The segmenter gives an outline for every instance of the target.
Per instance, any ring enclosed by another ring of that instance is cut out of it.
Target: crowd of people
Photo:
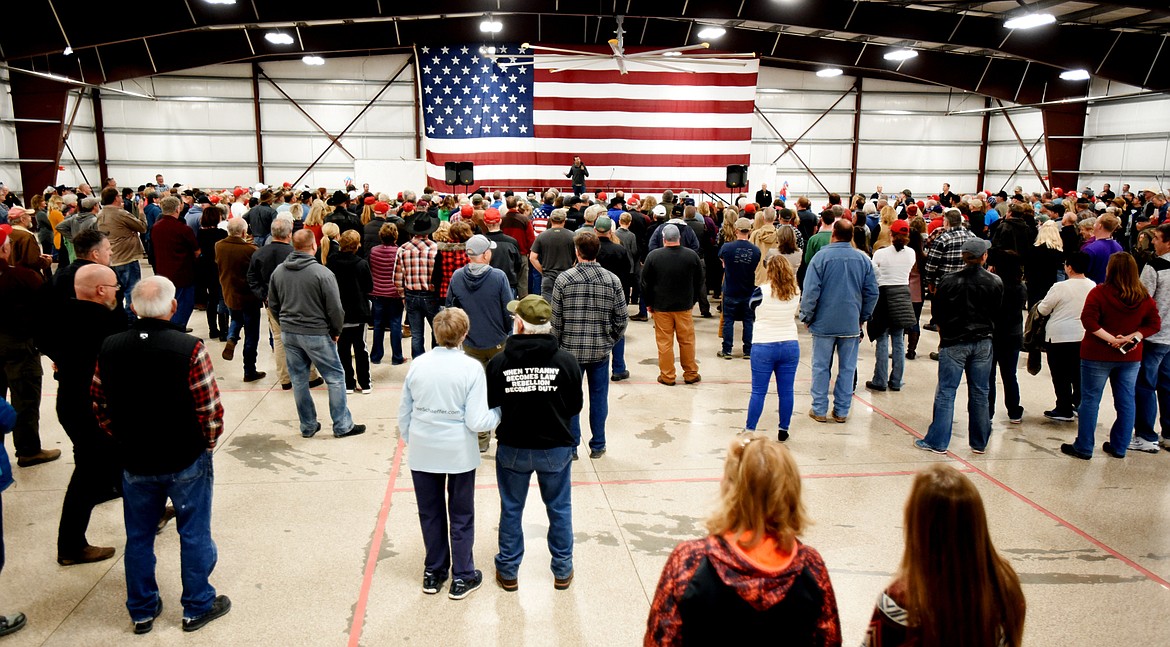
[[[694,317],[720,317],[718,358],[750,360],[751,386],[743,435],[730,448],[722,489],[724,509],[710,521],[711,537],[682,544],[667,564],[652,611],[646,644],[700,642],[727,615],[742,617],[744,627],[788,626],[808,644],[841,644],[836,608],[824,561],[796,539],[805,524],[796,465],[782,445],[791,435],[801,324],[812,338],[812,421],[846,423],[855,391],[860,343],[869,335],[877,362],[865,388],[878,393],[904,389],[905,362],[917,359],[922,329],[938,332],[938,375],[931,426],[916,448],[948,452],[956,390],[967,379],[969,443],[974,454],[987,452],[999,381],[1009,424],[1023,423],[1016,369],[1027,340],[1030,372],[1047,353],[1056,404],[1044,417],[1077,424],[1077,440],[1060,448],[1068,456],[1091,459],[1104,384],[1111,383],[1117,417],[1102,451],[1120,459],[1129,450],[1157,453],[1170,439],[1170,333],[1160,323],[1170,312],[1170,219],[1162,190],[1074,192],[954,194],[949,186],[921,201],[910,193],[830,196],[818,214],[808,197],[774,199],[766,189],[730,203],[666,191],[659,196],[584,191],[584,164],[571,170],[575,192],[440,194],[430,187],[390,195],[352,186],[337,190],[258,186],[212,191],[165,184],[161,175],[135,192],[109,179],[103,189],[50,187],[23,206],[9,194],[0,213],[0,297],[13,314],[0,320],[1,390],[10,395],[17,465],[30,468],[61,456],[40,444],[41,353],[54,360],[59,420],[73,443],[76,466],[59,523],[58,562],[66,566],[110,559],[115,549],[90,545],[85,534],[94,505],[122,496],[126,513],[127,606],[136,633],[148,632],[163,608],[154,579],[153,535],[176,515],[183,542],[184,630],[195,631],[232,607],[208,582],[217,550],[210,534],[211,455],[224,423],[208,346],[230,363],[242,339],[243,382],[258,381],[263,309],[278,385],[291,392],[304,439],[322,431],[310,389],[326,384],[332,434],[342,439],[366,432],[349,411],[347,396],[372,394],[371,366],[384,362],[387,331],[392,365],[408,361],[397,425],[407,446],[425,548],[423,591],[463,599],[484,580],[473,561],[475,472],[494,435],[501,506],[495,580],[504,591],[515,591],[524,542],[520,519],[533,472],[546,508],[555,589],[568,589],[573,579],[570,468],[578,456],[585,413],[590,459],[605,457],[610,383],[626,380],[625,334],[629,326],[653,320],[660,385],[676,387],[676,347],[686,386],[700,383]],[[992,548],[978,495],[963,475],[936,467],[919,475],[906,512],[907,552],[897,581],[882,596],[870,633],[871,644],[940,644],[949,625],[969,627],[976,644],[1019,644],[1025,611],[1017,577]],[[944,582],[920,561],[943,549],[921,519],[949,505],[946,518],[983,530],[963,536],[982,561]],[[777,443],[756,432],[772,380],[778,392]],[[139,407],[128,384],[152,383],[159,397]],[[206,314],[207,338],[188,335],[196,308]],[[159,434],[149,422],[162,412],[176,421],[172,433]],[[20,615],[0,618],[0,634],[24,624]],[[931,301],[930,322],[920,324],[924,302]]]

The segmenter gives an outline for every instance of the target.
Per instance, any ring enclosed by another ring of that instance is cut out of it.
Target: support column
[[[99,171],[99,176],[96,186],[91,187],[95,192],[100,193],[110,175],[107,160],[106,142],[104,134],[104,120],[100,89],[95,86],[92,90],[91,102],[94,114],[95,134]]]
[[[855,93],[855,108],[853,124],[853,136],[851,156],[850,191],[850,196],[856,195],[857,190],[857,182],[860,139],[860,122],[862,114],[862,85],[863,79],[857,76],[854,87]]]
[[[61,141],[70,85],[26,74],[11,74],[9,78],[10,84],[22,186],[25,197],[41,190],[45,187],[56,184],[58,166],[56,162]]]
[[[252,81],[256,148],[258,181],[264,183],[264,158],[261,119],[261,113],[259,89],[259,82],[260,69],[258,63],[253,62],[251,66],[252,72]]]
[[[1083,145],[1084,132],[1087,113],[1087,103],[1078,103],[1049,106],[1042,109],[1045,145],[1049,178],[1049,186],[1062,188],[1067,191],[1076,190],[1078,182]]]
[[[976,187],[976,191],[981,191],[985,188],[989,135],[991,115],[991,101],[990,97],[985,97],[984,106],[985,110],[982,118],[981,145],[979,153],[979,163]]]

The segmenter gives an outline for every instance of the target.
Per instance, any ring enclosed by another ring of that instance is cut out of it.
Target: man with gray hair
[[[200,249],[194,233],[179,217],[180,200],[172,195],[160,200],[161,214],[151,231],[153,248],[155,252],[155,274],[169,278],[176,289],[177,306],[173,321],[185,328],[194,308],[195,265]]]
[[[256,370],[260,330],[260,300],[252,293],[247,277],[251,259],[257,250],[257,246],[243,239],[249,225],[243,218],[236,218],[228,221],[228,237],[215,244],[215,262],[218,268],[218,276],[224,300],[236,324],[233,328],[237,336],[229,339],[222,353],[223,359],[230,361],[233,357],[241,328],[245,339],[243,355],[244,382],[257,381],[265,377],[265,373]]]
[[[217,560],[217,549],[210,532],[213,476],[213,451],[223,430],[223,410],[211,361],[201,340],[183,333],[183,326],[171,322],[177,307],[174,284],[164,276],[151,276],[140,281],[133,290],[132,305],[139,317],[131,330],[106,338],[98,355],[90,390],[94,413],[101,428],[117,442],[123,469],[124,516],[127,537],[125,554],[127,605],[136,635],[150,632],[163,607],[155,577],[154,540],[168,497],[175,503],[181,544],[183,631],[196,631],[231,609],[229,597],[218,594],[208,580]],[[150,384],[150,397],[143,398],[141,384]],[[185,225],[172,217],[176,225],[189,232]]]
[[[560,347],[552,332],[552,306],[539,295],[530,295],[521,300],[508,302],[507,310],[512,313],[513,335],[507,339],[504,350],[489,361],[487,367],[488,406],[500,409],[500,423],[496,430],[497,440],[496,469],[501,505],[498,537],[499,550],[495,558],[497,583],[507,592],[518,590],[518,571],[524,552],[523,511],[532,473],[536,472],[540,492],[549,519],[548,542],[555,588],[562,591],[570,586],[573,576],[573,540],[571,498],[571,465],[575,444],[570,421],[582,409],[582,375],[575,356]]]
[[[345,378],[336,344],[344,324],[344,312],[335,275],[315,260],[317,245],[312,231],[304,229],[293,235],[293,251],[273,273],[269,286],[268,301],[272,316],[280,324],[302,437],[311,438],[322,428],[316,417],[316,409],[309,388],[309,372],[310,362],[320,370],[329,390],[329,404],[334,436],[338,438],[360,435],[367,429],[364,424],[354,424],[346,401]]]
[[[662,226],[663,247],[649,252],[641,276],[642,293],[653,316],[660,374],[656,380],[661,384],[674,387],[676,378],[674,348],[675,336],[678,340],[679,352],[685,384],[695,384],[701,380],[695,355],[695,337],[692,310],[704,286],[702,262],[697,253],[681,245],[681,232],[679,228]]]
[[[275,270],[293,251],[291,240],[293,225],[292,221],[279,216],[272,224],[270,242],[255,252],[250,259],[247,276],[248,285],[255,296],[265,306],[272,339],[273,358],[282,390],[288,391],[293,389],[289,374],[280,325],[268,305],[268,295],[270,279]],[[309,387],[313,388],[324,383],[318,374],[315,367],[310,367]]]

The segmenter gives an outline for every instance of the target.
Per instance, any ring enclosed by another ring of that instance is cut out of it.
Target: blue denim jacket
[[[0,438],[11,431],[16,422],[16,413],[13,407],[5,400],[0,397]],[[0,492],[6,490],[14,481],[9,457],[6,450],[0,449]]]
[[[838,337],[860,336],[861,323],[870,319],[876,305],[879,293],[872,262],[864,253],[854,249],[849,242],[833,242],[818,252],[813,258],[807,270],[801,301],[800,319],[809,325],[810,332],[815,336]]]

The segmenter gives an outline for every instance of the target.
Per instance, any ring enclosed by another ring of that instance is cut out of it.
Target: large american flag
[[[722,65],[684,57],[655,59],[686,71],[676,72],[627,60],[628,75],[621,75],[613,59],[602,58],[581,68],[580,63],[560,63],[544,54],[534,65],[531,51],[514,44],[497,45],[494,60],[486,55],[478,44],[419,48],[418,53],[428,182],[437,188],[445,186],[444,162],[473,161],[476,186],[520,189],[553,187],[570,188],[567,172],[577,154],[591,172],[586,182],[589,189],[676,190],[725,190],[726,165],[748,164],[758,69],[758,60],[738,60],[736,65]],[[518,66],[500,67],[499,63],[522,63]],[[562,65],[573,69],[553,72]]]

